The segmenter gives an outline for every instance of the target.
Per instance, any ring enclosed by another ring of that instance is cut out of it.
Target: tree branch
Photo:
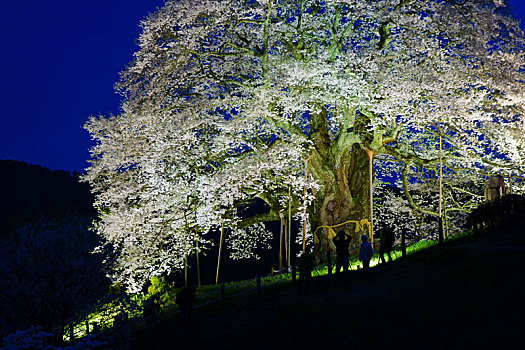
[[[409,206],[413,209],[423,214],[425,214],[437,217],[439,216],[439,214],[433,211],[429,210],[427,210],[416,204],[413,199],[408,188],[408,168],[409,164],[405,162],[401,173],[402,177],[402,184],[404,193],[406,196]]]

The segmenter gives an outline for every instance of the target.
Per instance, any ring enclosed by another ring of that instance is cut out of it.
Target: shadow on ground
[[[250,295],[240,299],[230,300],[222,307],[218,305],[194,310],[191,328],[185,329],[178,318],[164,323],[157,330],[136,336],[131,349],[185,349],[193,348],[228,349],[317,348],[374,349],[378,348],[393,349],[522,349],[525,339],[523,327],[525,288],[523,269],[525,262],[525,244],[504,242],[497,235],[480,237],[471,236],[417,253],[401,261],[375,267],[367,279],[355,270],[343,278],[315,278],[308,293],[300,293],[287,284],[270,291],[264,288],[262,296]]]

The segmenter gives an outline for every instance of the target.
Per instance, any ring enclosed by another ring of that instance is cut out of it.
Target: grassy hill
[[[310,290],[303,294],[290,284],[276,285],[272,290],[264,289],[261,296],[250,295],[227,300],[224,306],[216,304],[194,310],[191,328],[183,328],[180,318],[163,322],[158,329],[135,335],[131,349],[161,349],[208,348],[212,349],[235,348],[259,349],[286,348],[292,349],[311,348],[380,349],[455,349],[474,348],[515,349],[522,348],[525,338],[523,331],[525,304],[525,281],[523,271],[525,264],[525,244],[522,237],[506,239],[494,234],[480,237],[468,236],[415,253],[402,260],[374,267],[367,279],[358,271],[351,271],[345,278],[314,277]]]

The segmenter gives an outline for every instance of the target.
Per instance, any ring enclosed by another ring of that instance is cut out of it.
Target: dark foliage
[[[25,329],[31,325],[40,325],[45,330],[60,335],[64,326],[70,322],[81,317],[88,311],[89,305],[102,297],[108,290],[109,282],[102,272],[102,255],[93,253],[93,249],[98,245],[98,237],[88,229],[90,221],[71,214],[67,214],[60,219],[39,220],[15,231],[13,241],[7,241],[0,249],[0,306],[3,311],[0,318],[4,325],[2,332],[8,332],[17,329]]]
[[[30,324],[42,326],[46,331],[60,332],[62,326],[85,312],[91,303],[101,297],[107,290],[108,282],[102,271],[102,256],[91,253],[97,245],[99,237],[88,229],[96,217],[89,185],[78,182],[78,174],[60,170],[53,171],[46,168],[12,160],[0,160],[0,235],[2,242],[0,249],[0,329],[0,336],[17,329],[26,329]]]

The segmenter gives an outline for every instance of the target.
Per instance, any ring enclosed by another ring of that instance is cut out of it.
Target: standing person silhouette
[[[362,263],[365,276],[368,275],[370,266],[370,261],[373,255],[373,249],[371,245],[368,241],[368,239],[367,235],[362,235],[361,237],[362,243],[360,247],[359,258]]]
[[[393,246],[395,242],[395,236],[393,231],[391,227],[383,227],[380,232],[380,245],[379,252],[380,258],[382,263],[386,263],[386,261],[384,255],[388,255],[388,262],[392,261],[391,252]]]
[[[190,325],[192,306],[195,300],[195,294],[196,290],[194,286],[187,286],[180,291],[176,296],[176,303],[179,307],[181,311],[182,319],[184,327],[189,327]]]
[[[301,254],[299,259],[300,263],[299,268],[299,281],[300,291],[305,293],[308,292],[309,288],[312,278],[312,271],[314,267],[314,257],[310,252],[306,251]]]
[[[345,274],[348,270],[349,264],[349,245],[351,241],[351,236],[347,234],[344,230],[340,230],[337,235],[333,238],[333,242],[336,247],[336,255],[337,253],[336,262],[336,275],[338,275],[341,268]]]

